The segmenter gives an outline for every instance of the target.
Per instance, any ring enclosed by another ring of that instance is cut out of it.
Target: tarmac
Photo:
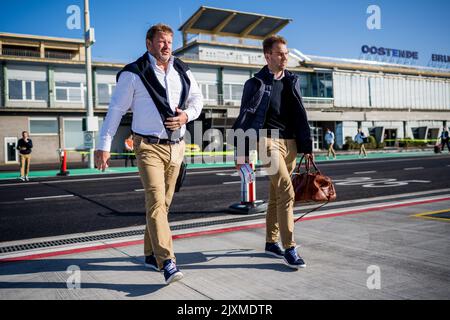
[[[70,176],[77,176],[101,174],[111,174],[134,173],[138,172],[137,167],[124,167],[124,159],[115,159],[110,161],[110,167],[102,173],[96,169],[90,169],[87,162],[78,162],[72,163],[69,158],[67,168]],[[386,148],[382,150],[367,150],[367,157],[370,159],[397,158],[415,156],[437,156],[431,148],[419,149]],[[41,178],[56,177],[60,170],[60,163],[45,163],[35,164],[32,162],[29,175],[30,179],[37,178]],[[188,169],[215,168],[231,168],[235,166],[234,162],[225,162],[222,156],[214,158],[209,158],[207,163],[202,163],[202,158],[194,159],[190,159],[186,158]],[[326,158],[326,152],[319,152],[315,153],[316,162],[331,161],[342,161],[359,159],[358,151],[353,150],[351,151],[339,151],[335,160]],[[0,181],[4,180],[19,179],[19,164],[9,164],[0,166]]]
[[[425,196],[401,202],[393,201],[370,205],[333,209],[312,213],[295,225],[295,234],[300,255],[306,260],[307,268],[296,271],[285,266],[280,259],[264,254],[265,229],[263,215],[248,221],[209,226],[196,226],[197,221],[179,222],[193,227],[185,229],[176,229],[177,222],[172,224],[175,251],[178,265],[184,274],[183,280],[165,286],[163,274],[144,267],[142,236],[134,236],[75,245],[65,245],[44,249],[32,249],[0,254],[0,299],[34,300],[61,299],[103,300],[128,299],[173,300],[278,300],[327,299],[334,300],[401,299],[425,300],[432,299],[450,299],[450,248],[449,244],[450,224],[450,193],[438,196]],[[1,243],[2,247],[41,241],[67,239],[81,234],[49,239],[37,239],[12,243]],[[127,229],[135,230],[143,227]]]

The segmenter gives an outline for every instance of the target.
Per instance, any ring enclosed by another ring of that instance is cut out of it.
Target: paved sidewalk
[[[184,279],[168,286],[164,285],[163,274],[144,268],[141,244],[83,252],[22,262],[12,262],[0,264],[0,299],[168,299],[173,300],[208,299],[228,299],[232,300],[251,299],[450,299],[450,220],[444,217],[450,210],[450,200],[444,200],[424,202],[420,204],[342,215],[317,216],[296,224],[296,238],[300,245],[299,251],[307,263],[307,268],[295,272],[282,264],[281,260],[264,254],[264,228],[260,226],[232,232],[176,239],[174,243],[178,264],[185,275]],[[66,282],[70,276],[66,271],[71,265],[81,269],[81,289],[68,290]],[[439,221],[414,215],[441,210]],[[367,285],[376,287],[379,274],[380,288],[369,289]]]

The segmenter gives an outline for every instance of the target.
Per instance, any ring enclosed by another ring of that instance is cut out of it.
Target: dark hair
[[[154,25],[148,30],[146,35],[146,39],[152,41],[155,35],[159,32],[168,33],[172,35],[174,34],[174,33],[170,26],[169,26],[165,24],[159,23],[155,25]]]
[[[263,41],[263,50],[264,54],[269,53],[271,52],[272,48],[275,43],[280,43],[286,45],[287,45],[287,41],[284,37],[277,35],[273,35],[271,36],[270,36]]]
[[[22,136],[24,133],[28,133],[28,131],[22,131]]]

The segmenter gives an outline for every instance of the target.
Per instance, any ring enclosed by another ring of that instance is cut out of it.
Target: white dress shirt
[[[141,80],[139,76],[131,72],[123,71],[120,76],[111,99],[108,112],[101,129],[98,143],[97,144],[97,150],[110,151],[113,138],[124,114],[131,108],[133,114],[132,127],[132,131],[144,135],[150,135],[164,139],[168,138],[166,130],[159,112],[153,100]],[[182,91],[182,84],[180,76],[173,66],[174,57],[171,58],[166,72],[156,64],[156,59],[149,53],[148,53],[151,64],[160,83],[165,89],[170,106],[173,111],[179,106],[180,98]],[[201,113],[203,106],[203,100],[201,92],[192,72],[188,69],[187,74],[190,80],[190,88],[184,111],[188,117],[188,122],[197,119]],[[180,137],[184,136],[187,127],[183,125],[180,130]]]

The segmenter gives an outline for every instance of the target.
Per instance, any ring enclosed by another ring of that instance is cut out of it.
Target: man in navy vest
[[[444,151],[445,146],[447,146],[449,153],[450,151],[450,136],[449,131],[447,127],[444,127],[443,129],[440,137],[441,141],[441,151]]]
[[[157,271],[163,270],[166,284],[182,279],[183,275],[176,265],[171,232],[168,221],[168,214],[185,150],[184,134],[186,130],[186,123],[198,118],[203,107],[201,91],[190,70],[182,61],[172,56],[173,31],[168,25],[156,24],[149,29],[146,36],[147,52],[136,61],[124,67],[117,75],[117,85],[111,100],[108,112],[101,130],[99,142],[95,155],[96,168],[104,171],[108,166],[111,144],[122,117],[130,107],[133,113],[132,130],[134,134],[133,144],[142,183],[145,190],[146,212],[146,226],[144,242],[145,265]]]
[[[291,180],[291,176],[295,167],[298,153],[303,153],[307,159],[312,158],[312,142],[308,120],[301,96],[300,83],[298,76],[286,70],[288,59],[287,41],[282,36],[270,36],[263,41],[263,50],[267,65],[245,83],[239,116],[233,126],[235,130],[240,129],[244,130],[255,129],[258,136],[261,129],[268,129],[269,137],[262,137],[260,141],[270,157],[276,157],[276,168],[270,168],[270,185],[268,209],[266,216],[266,240],[265,249],[266,253],[282,259],[287,266],[293,269],[304,268],[306,265],[303,259],[298,255],[297,248],[294,238],[294,223],[293,210],[295,198],[295,193]],[[245,150],[237,150],[236,163],[238,167],[247,161],[250,146],[245,145]],[[280,236],[283,249],[278,243]]]

